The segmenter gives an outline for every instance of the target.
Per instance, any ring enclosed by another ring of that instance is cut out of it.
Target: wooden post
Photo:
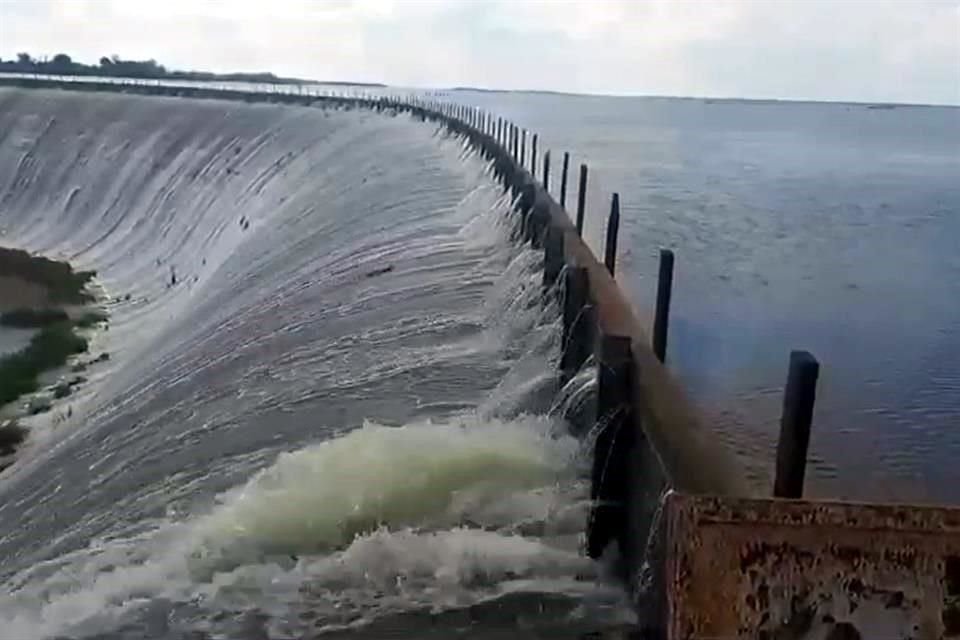
[[[530,170],[532,175],[536,177],[537,160],[538,138],[538,134],[534,133],[532,137],[531,154],[531,161]]]
[[[569,162],[570,157],[568,152],[564,152],[561,176],[560,205],[564,209],[565,207],[567,185]]]
[[[542,182],[544,190],[549,193],[550,162],[550,152],[546,151],[543,156],[543,178]]]
[[[669,314],[672,292],[673,269],[674,263],[674,253],[668,249],[662,249],[660,253],[659,272],[655,314],[653,330],[653,349],[656,356],[661,362],[665,361],[668,332]]]
[[[589,305],[589,277],[586,269],[581,267],[568,267],[565,274],[563,305],[563,326],[561,363],[560,361],[562,383],[566,383],[583,366],[592,350],[592,339],[593,335],[592,320],[593,309]]]
[[[552,224],[548,223],[546,234],[544,250],[544,287],[547,289],[551,288],[556,282],[563,268],[565,258],[564,235],[562,230],[558,227]],[[530,215],[534,215],[532,211]]]
[[[520,155],[519,162],[521,167],[525,167],[526,151],[526,144],[527,132],[524,128],[521,132],[520,145]]]
[[[605,248],[605,258],[604,262],[612,277],[615,275],[618,233],[620,213],[619,200],[619,193],[613,193],[611,201],[611,209],[608,221]]]
[[[819,373],[819,363],[813,355],[806,351],[795,351],[790,354],[788,378],[784,394],[780,433],[777,450],[776,471],[774,490],[774,497],[798,499],[802,498],[806,463],[816,392],[816,386]]]
[[[587,183],[588,170],[586,164],[581,164],[580,169],[577,211],[576,222],[576,228],[578,235],[582,237],[584,221]]]
[[[609,543],[622,537],[625,532],[627,521],[626,503],[629,456],[635,428],[632,407],[632,390],[633,366],[630,337],[601,335],[598,347],[597,386],[597,418],[600,431],[595,441],[591,478],[591,498],[592,504],[587,533],[587,554],[592,558],[599,558]]]

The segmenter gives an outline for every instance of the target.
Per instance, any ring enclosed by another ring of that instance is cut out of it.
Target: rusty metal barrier
[[[960,508],[695,496],[672,493],[665,498],[664,624],[667,640],[722,638],[840,640],[943,640],[960,637]]]

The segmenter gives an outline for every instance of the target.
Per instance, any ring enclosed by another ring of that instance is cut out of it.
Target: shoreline
[[[92,364],[109,358],[108,354],[77,360],[78,356],[89,353],[89,335],[83,335],[87,330],[106,327],[108,317],[104,310],[93,305],[96,301],[88,287],[96,273],[92,271],[74,271],[71,264],[0,246],[0,331],[32,332],[26,345],[16,351],[0,354],[0,471],[16,462],[17,453],[29,438],[30,428],[23,423],[23,419],[51,411],[56,401],[70,396],[87,379],[78,374]],[[51,385],[50,374],[56,375]]]

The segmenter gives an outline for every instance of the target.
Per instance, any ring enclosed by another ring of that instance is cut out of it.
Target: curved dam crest
[[[500,611],[488,629],[514,629],[519,618],[551,637],[614,628],[633,620],[623,594],[579,550],[589,499],[581,447],[551,413],[559,351],[558,310],[542,296],[542,254],[510,243],[515,223],[507,200],[470,149],[437,127],[374,113],[170,98],[0,89],[0,231],[3,242],[96,270],[110,302],[110,329],[102,338],[112,357],[72,403],[70,421],[36,427],[21,460],[0,476],[0,548],[5,595],[0,598],[0,623],[20,637],[139,638],[201,632],[239,638],[313,634],[347,628],[376,637],[383,624],[424,638],[424,611],[432,612],[431,633]]]

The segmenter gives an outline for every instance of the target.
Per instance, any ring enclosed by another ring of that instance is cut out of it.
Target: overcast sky
[[[20,51],[49,56],[62,51],[86,63],[114,53],[126,58],[153,58],[171,68],[260,71],[318,79],[381,82],[402,86],[448,87],[457,85],[617,94],[761,97],[960,104],[960,0],[733,0],[703,1],[661,0],[0,0],[0,58],[9,59]]]

